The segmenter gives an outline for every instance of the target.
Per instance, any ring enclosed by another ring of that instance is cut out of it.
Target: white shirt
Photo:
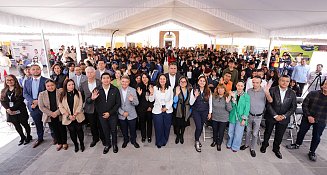
[[[245,92],[249,91],[248,90],[248,89],[253,88],[252,78],[248,78],[246,84],[246,88]],[[261,83],[261,87],[264,88],[266,87],[267,83],[267,81],[263,79],[262,79]]]
[[[121,87],[122,93],[122,94],[124,102],[125,102],[127,94],[127,90],[128,88],[125,89],[125,90],[122,88]]]
[[[170,85],[173,89],[175,87],[176,77],[176,75],[172,76],[169,74]]]
[[[108,94],[110,88],[110,84],[108,88],[108,89],[106,89],[103,87],[105,93],[106,99],[107,102]]]
[[[102,75],[105,71],[105,68],[103,71],[99,70],[100,78]]]
[[[89,83],[88,81],[88,87],[90,92],[92,92],[96,87],[96,81],[92,82],[94,83]]]
[[[0,56],[0,66],[7,67],[11,67],[11,62],[9,58],[10,57],[4,56]]]
[[[167,109],[166,113],[172,113],[173,111],[173,89],[171,85],[168,89],[167,88],[163,94],[160,89],[158,89],[155,85],[154,87],[154,92],[152,96],[149,96],[149,101],[152,102],[154,101],[154,106],[152,110],[152,113],[155,114],[160,114],[163,112],[161,111],[162,105],[166,105],[165,106]]]
[[[283,103],[287,89],[287,88],[284,90],[279,87],[280,94],[281,98],[281,102]]]
[[[76,77],[77,82],[76,83],[79,88],[80,83],[81,75],[75,75]]]

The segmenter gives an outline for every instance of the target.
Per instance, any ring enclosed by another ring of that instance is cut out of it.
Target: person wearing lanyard
[[[22,95],[23,91],[18,82],[17,78],[13,75],[9,74],[11,75],[7,75],[5,79],[5,83],[4,87],[1,92],[1,99],[0,97],[1,105],[6,109],[7,117],[7,122],[11,122],[14,126],[21,138],[18,145],[26,144],[30,143],[30,142],[32,138],[31,133],[31,129],[28,123],[28,120],[29,116],[27,112],[26,106],[24,102],[24,99]],[[21,126],[21,125],[25,128],[26,133],[26,137]]]

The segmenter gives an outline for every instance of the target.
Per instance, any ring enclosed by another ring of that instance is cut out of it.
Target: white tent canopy
[[[273,37],[306,36],[310,35],[318,36],[327,33],[327,1],[317,0],[308,1],[304,0],[293,1],[277,0],[272,1],[264,0],[208,0],[204,1],[196,0],[91,0],[32,0],[28,1],[18,0],[12,0],[0,5],[0,25],[5,25],[15,27],[24,27],[34,29],[43,29],[45,33],[72,33],[109,34],[118,28],[120,34],[127,35],[166,23],[168,21],[172,21],[192,30],[196,30],[209,35],[221,37],[226,36],[259,36],[265,38]],[[11,32],[20,33],[27,32],[31,30],[21,31],[6,30],[5,28],[0,28],[0,32],[4,33]]]

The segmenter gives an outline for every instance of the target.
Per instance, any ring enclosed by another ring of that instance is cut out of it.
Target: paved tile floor
[[[26,175],[35,174],[39,175],[48,174],[108,174],[140,174],[144,175],[151,174],[159,175],[176,174],[185,174],[189,175],[196,174],[231,175],[235,174],[250,175],[290,175],[294,174],[299,175],[327,175],[327,138],[325,134],[317,151],[318,157],[318,162],[310,162],[307,157],[307,153],[309,146],[309,142],[307,142],[298,150],[286,150],[285,145],[291,142],[284,139],[281,150],[283,157],[282,161],[274,156],[270,146],[267,150],[267,153],[263,154],[259,152],[259,145],[257,148],[257,158],[252,158],[247,150],[234,153],[224,147],[221,152],[217,152],[215,148],[210,148],[211,140],[202,141],[203,145],[202,153],[198,153],[194,150],[193,143],[194,123],[186,129],[185,138],[185,144],[174,144],[175,136],[171,133],[168,145],[160,149],[156,148],[154,143],[140,143],[140,137],[137,137],[142,148],[136,149],[130,144],[124,149],[121,148],[122,138],[119,138],[119,151],[116,155],[111,150],[107,155],[102,155],[103,147],[100,143],[93,148],[89,147],[91,137],[89,133],[89,129],[86,130],[86,136],[85,140],[86,148],[84,152],[74,152],[72,143],[69,138],[69,143],[71,147],[67,150],[56,151],[56,147],[50,144],[51,140],[49,134],[46,134],[46,142],[39,147],[34,149],[30,145],[22,146],[17,146],[18,138],[8,144],[0,149],[0,174],[22,174]]]

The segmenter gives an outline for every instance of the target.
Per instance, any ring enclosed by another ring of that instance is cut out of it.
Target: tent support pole
[[[50,77],[50,70],[48,56],[48,52],[46,46],[44,35],[43,29],[41,29],[41,37],[44,51],[44,55],[46,59],[47,72],[49,77]]]
[[[267,66],[269,69],[271,54],[272,49],[271,46],[272,48],[272,43],[273,39],[271,38],[270,37],[268,51],[267,62]]]
[[[80,62],[81,58],[80,42],[80,39],[79,34],[76,34],[76,40],[77,44],[76,42],[76,46],[75,50],[76,48],[76,52],[77,58],[76,56],[77,64]]]

